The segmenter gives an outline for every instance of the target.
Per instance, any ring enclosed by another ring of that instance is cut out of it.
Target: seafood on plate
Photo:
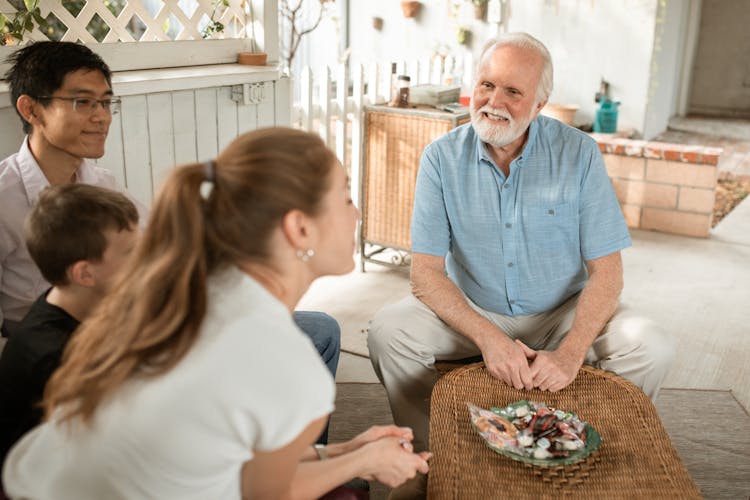
[[[523,400],[511,404],[503,408],[494,408],[487,410],[468,403],[472,424],[490,446],[521,456],[541,460],[568,457],[586,447],[587,423],[581,420],[574,413],[549,407],[544,403],[523,401]]]

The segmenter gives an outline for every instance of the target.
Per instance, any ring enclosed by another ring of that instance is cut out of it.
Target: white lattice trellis
[[[111,28],[101,43],[118,42],[188,40],[202,40],[201,27],[207,24],[215,8],[212,0],[163,0],[156,14],[152,15],[148,7],[154,3],[147,0],[129,0],[117,17],[109,10],[103,1],[89,0],[75,17],[59,0],[41,0],[40,5],[41,15],[46,18],[51,12],[67,29],[61,40],[88,43],[98,43],[96,39],[87,31],[87,27],[97,14]],[[215,20],[221,22],[226,27],[224,33],[214,34],[212,38],[250,38],[252,34],[249,11],[251,0],[229,0],[229,6],[217,9]],[[135,15],[146,29],[137,40],[128,28]],[[47,40],[48,36],[37,28],[26,38],[34,40]],[[11,13],[15,10],[6,0],[0,0],[0,12]],[[179,31],[166,29],[173,19],[181,25]]]

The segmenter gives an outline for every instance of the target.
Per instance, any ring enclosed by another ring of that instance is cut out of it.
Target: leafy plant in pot
[[[468,45],[471,41],[472,33],[470,29],[465,26],[459,26],[456,30],[456,42],[461,45]]]
[[[486,16],[487,12],[487,8],[488,0],[469,0],[474,7],[474,13],[475,19],[480,20],[484,20]]]

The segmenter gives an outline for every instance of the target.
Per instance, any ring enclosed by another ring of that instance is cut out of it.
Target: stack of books
[[[424,84],[412,86],[410,90],[409,100],[410,104],[418,104],[438,107],[446,104],[458,102],[461,88],[460,86]]]

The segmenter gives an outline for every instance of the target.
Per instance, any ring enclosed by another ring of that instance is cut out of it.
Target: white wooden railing
[[[235,63],[239,52],[256,51],[267,53],[269,66],[278,62],[278,9],[276,0],[228,0],[228,6],[215,9],[217,0],[142,0],[78,1],[75,7],[82,7],[78,12],[71,3],[58,0],[40,0],[39,6],[42,16],[48,19],[48,31],[35,26],[31,33],[25,33],[23,42],[48,40],[79,41],[101,55],[113,71],[123,71]],[[211,33],[208,39],[203,39],[203,31],[212,17],[224,25],[224,31]],[[0,76],[10,68],[4,62],[14,47],[0,45]],[[16,10],[7,0],[0,0],[0,12],[12,18]]]
[[[294,98],[292,110],[292,125],[303,130],[317,132],[337,156],[350,173],[353,199],[358,204],[359,174],[362,162],[363,116],[364,106],[390,101],[391,94],[391,78],[393,73],[410,75],[412,85],[427,83],[435,84],[468,82],[472,80],[473,62],[470,54],[458,60],[450,56],[432,58],[408,62],[384,63],[341,65],[334,68],[325,67],[315,72],[306,66],[299,75],[293,75],[294,89]]]
[[[212,0],[137,0],[89,1],[78,11],[58,0],[45,0],[39,3],[42,17],[56,21],[55,26],[62,24],[62,32],[54,34],[53,38],[68,41],[88,43],[132,42],[139,41],[199,40],[203,38],[202,30],[212,20],[220,22],[226,27],[224,31],[213,35],[214,38],[246,38],[252,35],[251,12],[252,1],[230,0],[225,7]],[[99,40],[87,29],[93,21],[106,24],[109,30],[103,38]],[[34,40],[50,40],[50,33],[36,27],[27,38]],[[16,11],[7,0],[0,0],[0,12],[9,14]]]

